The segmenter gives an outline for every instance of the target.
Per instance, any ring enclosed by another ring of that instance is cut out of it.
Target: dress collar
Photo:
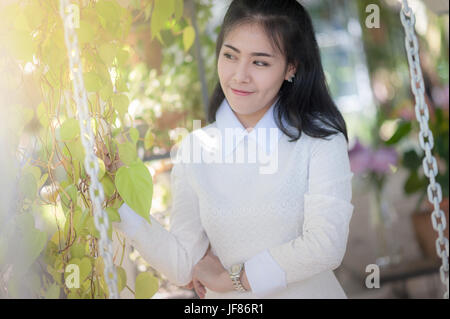
[[[226,135],[226,130],[234,136],[234,142],[223,150],[223,154],[226,156],[233,152],[236,148],[246,137],[251,138],[256,142],[258,147],[265,147],[265,150],[270,153],[272,144],[271,141],[271,131],[276,132],[276,142],[278,142],[283,133],[278,127],[274,118],[274,107],[279,99],[279,96],[250,132],[248,132],[238,119],[228,102],[226,98],[223,101],[219,107],[216,114],[216,124],[223,138],[230,135]]]

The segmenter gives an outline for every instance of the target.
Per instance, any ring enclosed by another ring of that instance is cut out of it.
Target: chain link
[[[94,153],[94,137],[91,124],[87,101],[87,97],[83,81],[81,60],[78,45],[78,39],[73,24],[69,22],[69,14],[68,9],[70,4],[69,0],[60,0],[60,14],[63,21],[64,28],[65,40],[68,52],[70,71],[72,78],[74,97],[78,112],[78,118],[80,126],[81,140],[86,154],[84,162],[85,169],[90,178],[90,183],[89,192],[93,207],[94,222],[97,229],[100,233],[99,248],[100,254],[103,258],[105,265],[105,280],[109,290],[109,295],[110,299],[118,299],[117,280],[117,276],[113,262],[112,253],[112,244],[108,236],[109,221],[108,216],[102,207],[104,199],[104,190],[97,177],[99,170],[97,158]]]
[[[429,114],[428,105],[426,104],[424,94],[425,90],[421,67],[420,64],[418,40],[415,34],[414,28],[415,22],[415,15],[409,6],[407,0],[403,0],[402,10],[400,12],[400,17],[406,33],[405,42],[411,77],[411,85],[416,101],[415,109],[416,113],[416,117],[420,125],[419,142],[421,147],[425,152],[425,157],[423,163],[424,174],[431,180],[427,189],[428,201],[434,205],[434,210],[432,214],[432,221],[433,227],[438,233],[438,238],[435,243],[437,255],[441,258],[442,262],[440,269],[440,278],[446,289],[443,298],[448,300],[449,296],[449,242],[444,233],[447,224],[445,216],[443,212],[440,208],[440,203],[442,200],[442,190],[440,184],[436,182],[435,178],[438,173],[438,169],[436,159],[431,153],[434,143],[433,135],[428,126]],[[436,219],[439,218],[440,222]]]

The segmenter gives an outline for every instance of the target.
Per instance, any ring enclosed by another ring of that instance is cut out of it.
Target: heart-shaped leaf
[[[76,258],[72,258],[69,262],[69,264],[74,264],[78,265],[79,269],[80,279],[80,283],[81,285],[84,281],[89,275],[91,273],[92,267],[90,259],[87,257],[83,257],[82,259]]]
[[[123,166],[117,171],[115,179],[115,185],[120,195],[127,205],[150,223],[150,212],[152,200],[153,188],[152,176],[146,166],[142,162],[138,161],[129,166],[130,167]]]
[[[131,143],[127,142],[122,144],[118,144],[119,154],[119,156],[121,160],[124,164],[129,166],[130,165],[137,160],[138,156],[137,157],[136,145],[135,145]]]
[[[152,297],[158,290],[159,286],[158,281],[151,273],[147,272],[144,272],[139,274],[136,278],[135,287],[135,298],[138,299],[148,299]]]
[[[117,266],[116,269],[117,273],[118,285],[118,290],[119,292],[123,290],[123,287],[124,289],[127,283],[127,280],[126,273],[123,267]]]
[[[60,130],[60,136],[61,140],[65,141],[74,139],[75,138],[80,134],[80,129],[79,124],[77,120],[73,118],[69,118],[61,125]]]

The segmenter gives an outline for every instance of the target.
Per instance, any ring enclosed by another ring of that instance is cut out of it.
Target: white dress
[[[246,298],[250,299],[269,298],[347,298],[333,271],[340,265],[346,251],[350,219],[353,213],[351,180],[353,175],[350,169],[347,143],[343,134],[339,133],[325,139],[313,138],[303,133],[300,139],[294,142],[288,142],[289,138],[278,129],[273,118],[273,105],[250,133],[244,130],[225,99],[218,110],[215,122],[203,128],[196,129],[184,138],[178,150],[171,173],[172,202],[170,232],[151,216],[151,225],[124,204],[119,210],[122,222],[112,224],[124,233],[150,265],[163,274],[173,283],[179,286],[187,285],[192,280],[192,269],[205,253],[209,245],[226,269],[237,263],[245,263],[246,272],[252,291],[219,293],[207,289],[205,298]],[[234,127],[243,132],[234,144],[221,147],[227,133],[225,129]],[[244,154],[245,160],[238,162],[239,155]],[[271,156],[260,157],[261,151]],[[269,134],[271,139],[261,139]],[[195,157],[201,154],[201,162]],[[256,162],[249,160],[254,155]]]

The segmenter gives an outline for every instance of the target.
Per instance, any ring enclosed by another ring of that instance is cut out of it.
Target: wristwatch
[[[244,264],[242,263],[238,264],[232,265],[229,271],[229,274],[234,286],[235,290],[243,292],[245,292],[247,291],[242,284],[240,278],[242,269],[244,268]]]

